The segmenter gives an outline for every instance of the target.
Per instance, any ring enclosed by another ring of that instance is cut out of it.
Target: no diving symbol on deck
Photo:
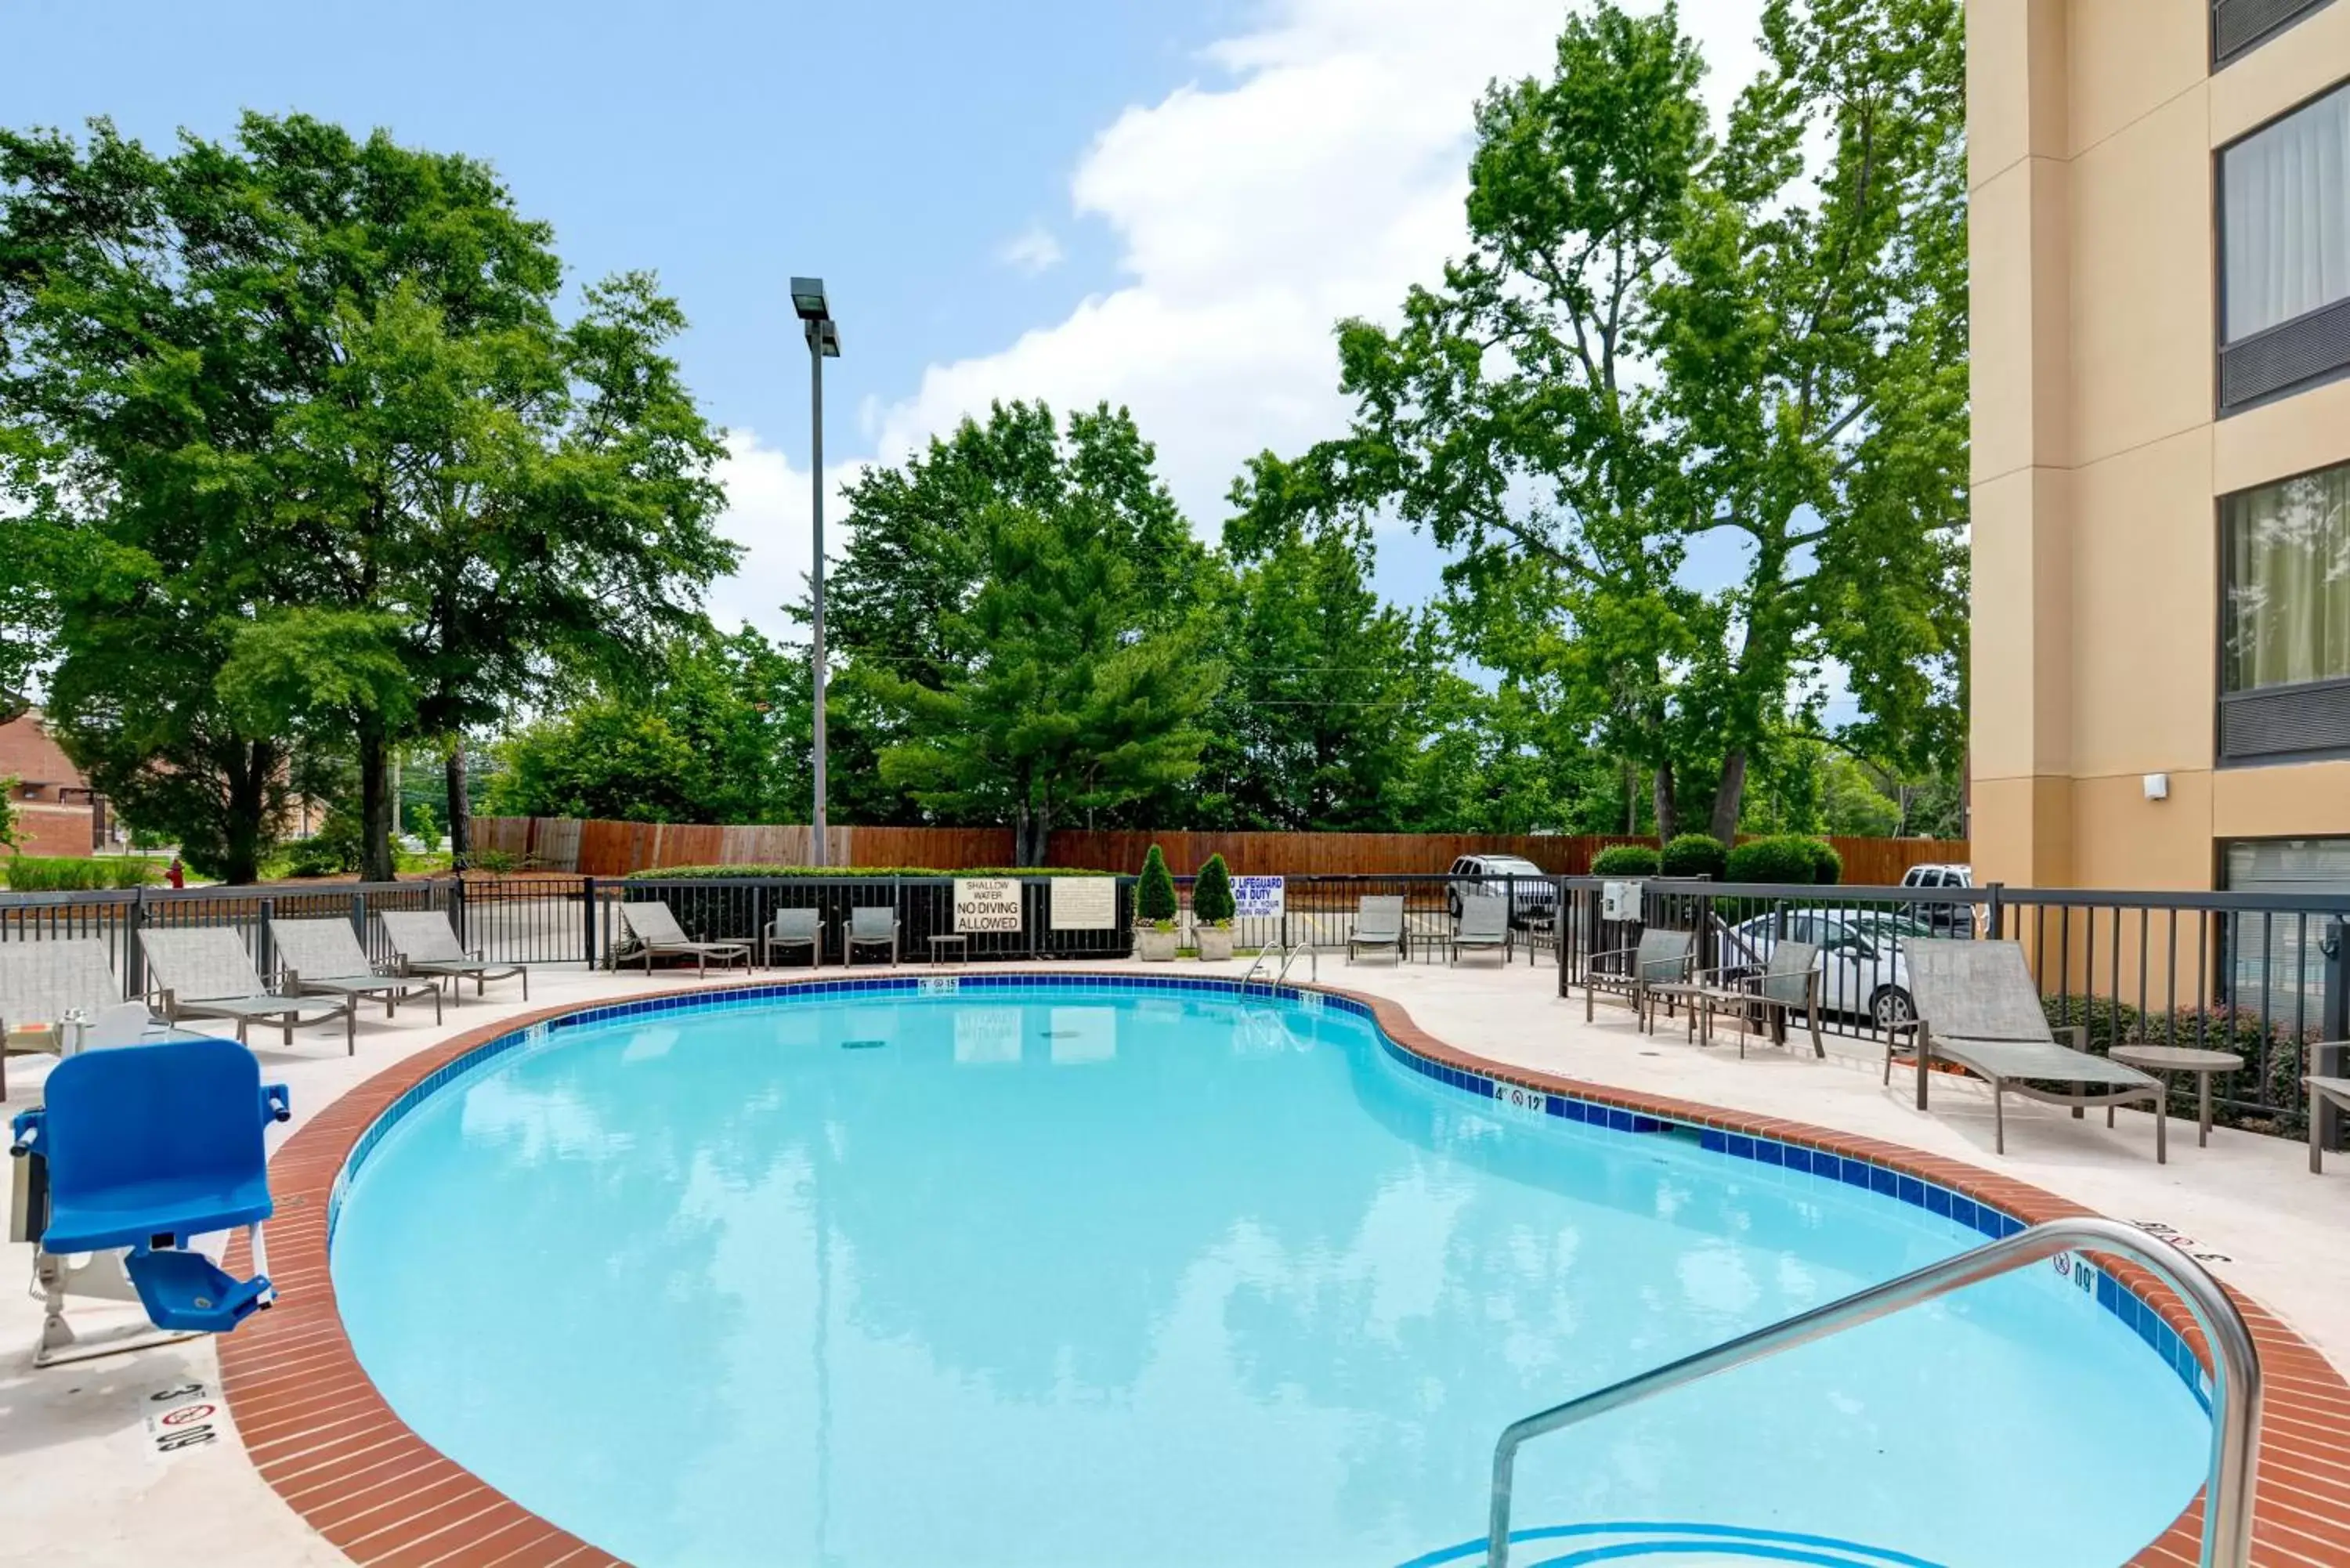
[[[218,1438],[217,1407],[202,1383],[189,1383],[150,1395],[150,1407],[162,1406],[161,1409],[151,1408],[146,1422],[155,1450],[165,1455],[213,1443]]]

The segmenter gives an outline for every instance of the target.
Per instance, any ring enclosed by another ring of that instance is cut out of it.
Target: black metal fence
[[[2244,1067],[2215,1080],[2215,1100],[2226,1120],[2284,1132],[2303,1126],[2308,1108],[2299,1083],[2314,1044],[2350,1038],[2350,954],[2344,940],[2350,895],[1981,888],[1920,888],[1723,885],[1652,880],[1638,885],[1638,919],[1609,919],[1606,878],[1563,878],[1557,986],[1566,995],[1593,970],[1622,973],[1642,929],[1650,924],[1693,931],[1701,968],[1758,969],[1780,938],[1818,944],[1826,1027],[1880,1042],[1887,1027],[1913,1017],[1902,944],[1924,936],[2014,940],[2021,946],[2053,1026],[2082,1025],[2095,1052],[2130,1043],[2190,1046],[2238,1054]],[[2174,1085],[2181,1113],[2192,1112],[2191,1078]]]
[[[2013,940],[2022,946],[2053,1024],[2085,1026],[2093,1050],[2137,1041],[2231,1051],[2245,1065],[2216,1084],[2222,1114],[2241,1125],[2292,1130],[2307,1113],[2300,1082],[2312,1044],[2350,1037],[2350,895],[1729,885],[1651,878],[1638,884],[1633,909],[1609,909],[1607,878],[1348,875],[1244,881],[1235,949],[1342,948],[1369,898],[1401,898],[1408,958],[1435,958],[1468,895],[1502,897],[1524,951],[1554,949],[1561,995],[1595,970],[1623,970],[1643,928],[1657,923],[1696,932],[1700,964],[1711,970],[1759,967],[1781,938],[1817,944],[1829,1028],[1872,1040],[1911,1015],[1902,944],[1927,936]],[[619,905],[659,898],[695,938],[754,940],[771,930],[780,910],[816,909],[822,922],[821,962],[838,965],[858,909],[889,909],[898,929],[899,961],[1120,958],[1132,950],[1134,878],[1117,877],[1107,909],[1056,910],[1055,877],[1018,877],[1019,929],[956,933],[954,878],[822,877],[645,879],[552,876],[366,885],[0,894],[0,942],[86,936],[106,941],[128,995],[144,993],[144,965],[135,934],[145,926],[224,925],[239,929],[265,977],[276,973],[270,919],[346,918],[375,959],[391,957],[373,912],[391,909],[444,912],[466,946],[504,962],[607,964],[628,947]],[[1180,878],[1181,942],[1194,940],[1187,878]],[[777,960],[806,963],[805,948]]]

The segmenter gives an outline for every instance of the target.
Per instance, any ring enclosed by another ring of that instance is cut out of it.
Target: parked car
[[[1927,925],[1907,914],[1887,910],[1806,908],[1783,910],[1785,939],[1813,943],[1822,949],[1814,967],[1821,975],[1820,996],[1823,1010],[1866,1018],[1877,1029],[1908,1022],[1916,1016],[1900,944],[1935,934]],[[1757,916],[1728,929],[1721,936],[1721,965],[1761,969],[1780,938],[1780,912]]]
[[[1458,857],[1448,870],[1448,908],[1454,919],[1460,918],[1463,896],[1509,897],[1512,924],[1521,929],[1550,924],[1556,908],[1556,886],[1541,867],[1524,857],[1506,855],[1472,855]]]
[[[1912,907],[1911,914],[1935,936],[1976,936],[1975,906],[1970,902],[1944,903],[1922,903]],[[1912,867],[1903,876],[1901,887],[1918,888],[1971,888],[1975,886],[1970,865],[1928,864]]]

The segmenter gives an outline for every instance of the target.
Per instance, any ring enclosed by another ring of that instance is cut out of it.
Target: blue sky
[[[729,530],[753,549],[743,577],[713,594],[714,609],[779,629],[776,606],[808,566],[806,358],[784,291],[788,275],[816,271],[828,280],[847,352],[827,369],[827,466],[836,483],[862,461],[892,459],[992,397],[1042,396],[1063,407],[1104,398],[1132,404],[1185,508],[1211,534],[1239,460],[1263,446],[1289,452],[1341,426],[1328,329],[1340,314],[1387,314],[1458,244],[1470,105],[1488,78],[1542,69],[1565,5],[1552,0],[876,0],[861,5],[410,0],[362,7],[262,0],[8,0],[0,121],[74,127],[100,113],[143,140],[228,135],[241,109],[305,111],[493,161],[528,213],[552,221],[575,284],[625,266],[655,268],[694,322],[680,351],[691,384],[733,438]],[[1760,0],[1684,0],[1684,23],[1741,78]],[[1385,538],[1379,584],[1392,598],[1425,598],[1439,564],[1425,539]]]

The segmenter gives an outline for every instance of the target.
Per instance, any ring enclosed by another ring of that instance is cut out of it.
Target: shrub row
[[[161,867],[146,858],[135,857],[48,857],[18,855],[0,862],[9,889],[16,891],[71,891],[131,888],[161,881]]]
[[[1647,845],[1613,845],[1594,857],[1592,875],[1616,877],[1702,877],[1730,883],[1812,884],[1829,885],[1841,881],[1842,861],[1835,849],[1822,839],[1794,836],[1782,836],[1754,839],[1729,850],[1710,835],[1693,834],[1678,836],[1661,849]]]
[[[743,878],[847,877],[852,878],[921,877],[1096,877],[1111,874],[1094,870],[1061,867],[985,867],[956,869],[905,867],[815,867],[801,866],[745,864],[675,867],[644,870],[629,874],[626,879],[639,881],[693,880]]]
[[[2253,1009],[2220,1004],[2200,1008],[2184,1004],[2174,1012],[2152,1006],[2145,1010],[2108,998],[2075,994],[2042,998],[2051,1028],[2086,1026],[2089,1047],[2102,1055],[2116,1042],[2186,1046],[2233,1053],[2244,1061],[2244,1071],[2214,1079],[2215,1118],[2230,1125],[2279,1132],[2305,1127],[2303,1090],[2303,1047],[2324,1038],[2313,1017],[2297,1034],[2289,1015],[2272,1022]],[[2173,1116],[2192,1118],[2196,1113],[2195,1076],[2173,1074],[2168,1104]],[[2261,1097],[2264,1050],[2268,1101],[2278,1109],[2270,1113],[2229,1107],[2221,1098],[2257,1102]]]

